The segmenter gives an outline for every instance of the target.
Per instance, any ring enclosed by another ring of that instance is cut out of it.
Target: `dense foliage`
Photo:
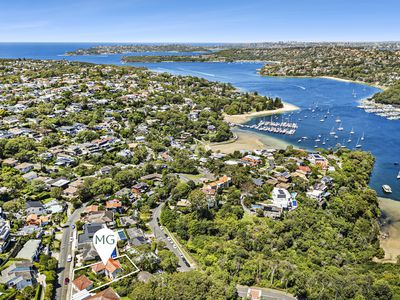
[[[194,205],[183,215],[167,208],[163,212],[161,221],[178,235],[206,273],[217,278],[224,278],[226,285],[237,284],[254,285],[288,290],[298,296],[310,299],[389,299],[400,292],[398,266],[373,263],[371,258],[383,256],[383,250],[379,247],[377,218],[379,211],[376,194],[367,186],[373,163],[372,155],[361,152],[345,152],[341,154],[342,166],[333,175],[335,182],[334,195],[326,205],[321,207],[314,201],[300,195],[298,199],[300,205],[298,209],[288,214],[281,220],[244,216],[242,209],[234,194],[227,196],[227,200],[218,210]],[[233,174],[233,180],[246,179],[246,174]],[[195,200],[196,196],[189,195],[189,200],[193,203],[202,203]]]
[[[400,82],[390,87],[382,92],[374,95],[372,99],[379,103],[390,104],[400,105]]]

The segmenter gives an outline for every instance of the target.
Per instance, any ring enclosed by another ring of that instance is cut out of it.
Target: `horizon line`
[[[345,41],[313,40],[304,41],[288,40],[280,40],[276,41],[243,41],[241,42],[237,41],[233,42],[221,41],[202,41],[204,42],[196,41],[185,42],[179,41],[117,41],[0,41],[0,43],[44,43],[88,43],[121,44],[252,44],[275,43],[400,43],[400,40],[351,40]]]

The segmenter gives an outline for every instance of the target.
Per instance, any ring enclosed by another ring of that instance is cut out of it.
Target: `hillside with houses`
[[[373,259],[385,255],[379,244],[379,211],[376,193],[367,186],[374,161],[370,153],[345,149],[306,151],[289,147],[282,149],[243,150],[225,154],[207,149],[206,144],[230,140],[233,136],[230,125],[223,120],[224,113],[242,113],[281,107],[280,100],[238,91],[228,84],[210,82],[203,79],[152,72],[141,68],[92,65],[62,61],[2,60],[0,64],[0,299],[235,299],[282,291],[290,298],[327,299],[390,299],[400,288],[399,265],[374,263]],[[106,227],[114,231],[118,238],[117,246],[108,262],[103,265],[92,242],[95,232]],[[347,282],[358,282],[340,290]]]

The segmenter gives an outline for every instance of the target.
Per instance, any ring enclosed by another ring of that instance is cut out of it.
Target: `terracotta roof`
[[[114,200],[110,200],[106,202],[106,207],[107,209],[114,208],[122,207],[122,205],[121,201],[117,199],[112,199]]]
[[[98,263],[96,264],[91,267],[93,272],[97,273],[105,269],[105,265],[102,263]]]
[[[97,205],[91,205],[85,208],[85,213],[96,212],[98,211],[99,206]]]
[[[212,182],[208,185],[213,186],[217,186],[218,184],[222,184],[228,182],[231,178],[226,175],[223,176],[217,180],[213,182]]]
[[[299,166],[298,169],[299,170],[309,173],[307,172],[311,172],[311,171],[310,167],[306,166]]]
[[[86,300],[119,300],[120,298],[113,290],[112,288],[106,288],[108,289],[104,290],[103,291],[96,294],[95,295],[85,299]]]
[[[81,275],[72,282],[77,289],[81,291],[88,288],[89,287],[94,283],[84,275]]]
[[[110,258],[108,262],[107,261],[106,270],[112,273],[116,270],[119,269],[121,269],[121,266],[119,262],[111,258]]]
[[[105,269],[109,272],[112,273],[116,270],[119,269],[121,269],[121,266],[119,262],[111,258],[110,258],[105,266],[103,263],[99,263],[92,266],[92,271],[97,273]]]

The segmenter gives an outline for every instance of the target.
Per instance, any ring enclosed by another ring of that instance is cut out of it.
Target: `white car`
[[[69,240],[71,242],[73,242],[74,238],[71,236]]]
[[[67,260],[67,262],[71,262],[72,260],[72,256],[70,255],[68,255]]]

